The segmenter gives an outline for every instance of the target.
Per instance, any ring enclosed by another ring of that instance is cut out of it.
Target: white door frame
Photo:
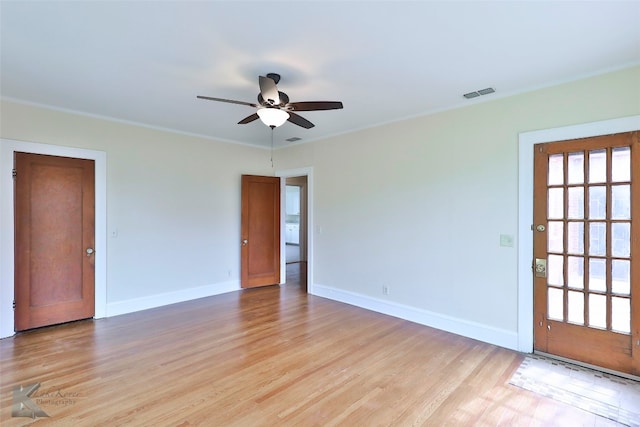
[[[518,351],[532,353],[534,337],[533,312],[533,276],[531,268],[533,257],[533,232],[531,228],[533,224],[533,195],[534,153],[533,149],[535,144],[619,133],[640,130],[640,115],[621,118],[523,133],[519,133],[519,142],[518,231]]]
[[[107,157],[106,152],[22,141],[4,139],[0,139],[0,338],[8,337],[14,335],[14,313],[12,308],[14,296],[14,192],[12,174],[14,159],[14,151],[95,160],[95,313],[94,318],[106,317],[107,295],[106,268],[107,259],[106,246],[106,165]]]
[[[306,167],[304,168],[276,171],[274,175],[281,178],[281,215],[280,222],[281,222],[280,275],[280,283],[285,283],[286,279],[286,259],[285,255],[286,251],[285,226],[286,215],[282,214],[282,212],[286,212],[286,178],[305,176],[307,177],[307,239],[307,293],[313,294],[313,235],[313,167]]]

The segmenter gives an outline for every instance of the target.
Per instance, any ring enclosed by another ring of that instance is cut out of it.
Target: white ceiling
[[[640,64],[640,1],[593,1],[581,2],[555,1],[444,1],[232,1],[0,1],[1,97],[228,141],[269,147],[271,130],[259,121],[244,125],[235,124],[255,111],[251,107],[195,99],[199,95],[255,102],[259,90],[257,77],[273,71],[283,77],[277,87],[295,101],[342,101],[345,109],[299,113],[317,125],[309,131],[288,122],[274,131],[275,146],[287,146],[286,138],[299,137],[304,142],[411,117],[479,102],[629,66]],[[462,94],[488,87],[495,88],[497,93],[466,101]]]

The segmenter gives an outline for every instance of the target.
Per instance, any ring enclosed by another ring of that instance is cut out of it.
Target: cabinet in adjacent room
[[[296,186],[292,186],[286,185],[286,197],[285,201],[286,207],[286,215],[300,215],[300,187]]]
[[[299,244],[299,224],[286,224],[285,233],[285,238],[286,243],[293,244]]]

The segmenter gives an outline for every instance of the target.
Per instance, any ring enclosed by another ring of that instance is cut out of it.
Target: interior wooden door
[[[537,350],[621,372],[640,376],[640,149],[638,131],[619,134],[535,145],[534,194],[534,346]]]
[[[280,283],[280,178],[263,176],[243,175],[242,180],[241,235],[241,288],[247,288],[271,285]]]
[[[93,317],[95,308],[94,267],[94,221],[95,217],[94,160],[89,160],[15,152],[15,330],[19,331],[44,326]]]

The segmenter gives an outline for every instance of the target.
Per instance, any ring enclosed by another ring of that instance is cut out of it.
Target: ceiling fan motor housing
[[[280,80],[281,76],[279,74],[275,73],[268,73],[266,76],[274,81],[274,83],[278,84]]]
[[[279,91],[278,92],[280,100],[280,103],[276,105],[276,104],[272,103],[271,100],[265,100],[260,92],[258,95],[257,98],[259,104],[266,107],[274,107],[272,106],[285,107],[289,102],[289,98],[287,94],[283,92]]]

